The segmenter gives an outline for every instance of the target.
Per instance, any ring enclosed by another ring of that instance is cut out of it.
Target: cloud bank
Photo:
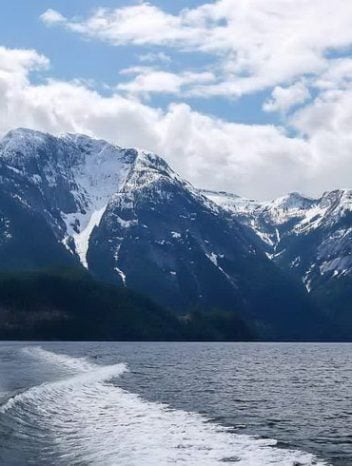
[[[259,199],[269,199],[290,191],[300,191],[313,195],[338,187],[351,187],[352,151],[352,60],[349,55],[352,44],[352,4],[343,0],[234,0],[220,0],[172,14],[143,1],[137,5],[114,9],[99,9],[86,18],[68,18],[56,10],[47,10],[40,18],[47,27],[60,27],[86,38],[119,47],[136,45],[146,48],[136,65],[121,71],[109,94],[102,94],[82,81],[60,81],[51,76],[49,58],[33,50],[19,50],[0,47],[0,134],[14,127],[25,126],[57,134],[66,131],[83,133],[103,138],[123,146],[136,146],[159,153],[181,174],[196,186],[229,191]],[[232,122],[196,111],[188,102],[188,98],[224,97],[234,99],[246,94],[255,94],[265,89],[267,93],[262,105],[263,112],[280,114],[281,125],[251,125]],[[180,70],[173,69],[170,55],[175,51],[180,54],[196,53],[209,58],[208,66],[185,66]],[[155,94],[168,95],[169,105],[162,109],[152,103]],[[33,79],[33,73],[41,73],[41,83]]]

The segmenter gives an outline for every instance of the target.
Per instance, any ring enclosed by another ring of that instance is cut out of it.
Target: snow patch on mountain
[[[120,268],[116,267],[114,269],[119,275],[120,276],[124,286],[126,286],[126,276],[125,274]]]
[[[256,208],[266,205],[260,202],[244,198],[234,194],[221,191],[220,192],[202,189],[198,191],[200,193],[222,208],[231,212],[240,213],[246,213],[253,212]]]
[[[134,154],[104,141],[95,140],[81,135],[63,135],[63,140],[74,143],[84,155],[74,169],[75,188],[71,191],[76,201],[77,211],[63,216],[66,224],[67,235],[73,237],[77,252],[84,267],[88,266],[86,258],[90,238],[95,226],[98,226],[105,211],[113,195],[122,188],[132,168],[135,158]]]
[[[225,271],[219,264],[218,259],[224,258],[224,255],[218,255],[213,252],[209,252],[211,253],[205,253],[207,258],[212,262],[215,266],[227,279],[231,284],[232,285],[234,285],[234,282],[231,276],[225,272]]]
[[[82,265],[86,268],[88,268],[87,257],[87,253],[89,245],[89,241],[93,230],[95,227],[99,226],[101,219],[106,209],[106,205],[99,210],[91,212],[89,217],[86,215],[84,216],[81,215],[82,223],[86,221],[89,218],[88,223],[86,224],[84,228],[79,229],[79,232],[74,231],[74,225],[78,218],[77,214],[66,215],[65,217],[67,222],[68,233],[74,240],[76,251],[80,258]],[[67,239],[66,237],[63,244],[67,244]]]
[[[335,258],[331,260],[325,261],[319,266],[321,275],[323,275],[327,273],[333,273],[335,277],[342,274],[347,274],[348,271],[352,272],[351,271],[352,261],[352,257],[350,256],[344,256],[346,257],[341,257]]]

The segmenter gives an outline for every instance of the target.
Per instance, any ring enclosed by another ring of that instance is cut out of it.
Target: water
[[[44,343],[40,344],[0,343],[0,465],[109,465],[148,466],[176,464],[198,466],[233,464],[241,466],[281,465],[352,465],[351,399],[352,373],[352,344],[299,344],[144,343]]]

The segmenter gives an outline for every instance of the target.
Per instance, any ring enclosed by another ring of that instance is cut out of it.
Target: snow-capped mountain
[[[291,269],[298,270],[309,291],[320,276],[334,277],[352,275],[352,190],[338,190],[325,193],[320,199],[315,199],[304,197],[297,193],[293,193],[270,202],[262,203],[241,198],[232,194],[224,193],[205,192],[208,197],[232,213],[243,223],[252,228],[263,242],[269,257],[283,264],[283,257]],[[304,241],[316,239],[315,244],[308,249],[297,250],[297,242]]]
[[[59,137],[19,128],[7,134],[0,143],[0,258],[3,269],[26,268],[63,265],[85,267],[97,278],[128,287],[148,295],[163,305],[185,312],[190,309],[220,309],[238,311],[261,327],[262,334],[270,337],[280,332],[288,338],[295,338],[300,332],[304,321],[308,333],[316,319],[316,315],[303,286],[291,279],[267,257],[262,246],[250,230],[236,219],[226,206],[219,206],[180,177],[157,155],[134,149],[126,149],[82,135],[64,135]]]
[[[340,305],[345,307],[346,295],[346,290],[350,290],[352,283],[352,190],[336,190],[324,193],[321,198],[314,199],[303,196],[297,193],[293,193],[270,202],[262,203],[241,198],[228,193],[204,192],[209,198],[223,207],[238,220],[252,229],[260,239],[268,257],[285,270],[290,271],[301,279],[308,292],[316,296],[325,307],[331,307],[331,302],[327,305],[324,301],[329,297],[334,297],[334,307]]]

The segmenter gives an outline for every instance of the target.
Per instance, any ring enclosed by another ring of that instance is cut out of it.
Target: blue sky
[[[342,0],[332,3],[328,0],[221,0],[206,2],[199,0],[156,1],[108,0],[70,0],[29,2],[22,0],[3,3],[0,19],[0,101],[4,109],[0,115],[0,132],[4,133],[13,126],[29,126],[49,132],[80,131],[124,145],[138,146],[160,153],[183,175],[198,186],[233,191],[250,197],[267,198],[298,190],[314,195],[328,189],[352,185],[349,172],[352,150],[349,123],[352,117],[352,60],[351,56],[352,36],[350,25],[352,6]]]

